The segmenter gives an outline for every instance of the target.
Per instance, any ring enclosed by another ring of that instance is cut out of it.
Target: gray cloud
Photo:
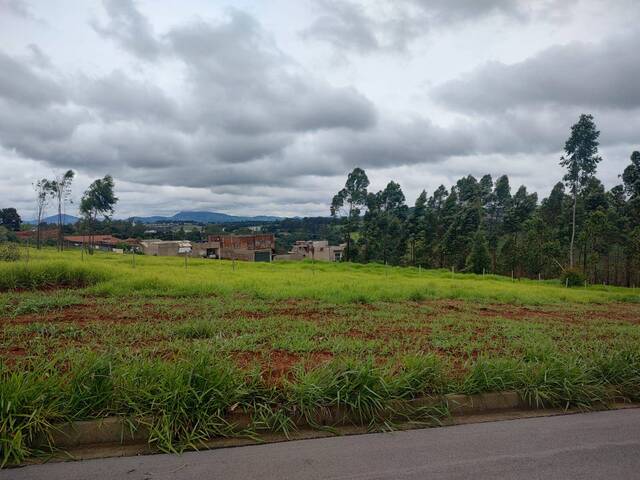
[[[315,0],[315,6],[320,13],[310,26],[301,31],[302,37],[306,39],[327,42],[342,54],[346,52],[354,52],[362,54],[385,51],[397,52],[405,50],[412,41],[431,32],[435,29],[441,29],[461,22],[474,21],[494,16],[523,22],[543,16],[562,16],[578,0],[541,0],[534,2],[523,0],[385,0],[375,3],[358,0]]]
[[[132,51],[141,58],[149,60],[157,59],[161,48],[156,38],[151,23],[138,10],[132,0],[104,0],[103,4],[108,16],[108,21],[104,24],[96,20],[90,21],[91,25],[96,32],[105,38],[113,40],[126,50]]]
[[[588,108],[634,109],[640,106],[640,64],[637,53],[640,49],[640,38],[635,31],[625,35],[614,36],[599,44],[576,43],[564,46],[555,46],[521,62],[510,65],[494,62],[485,65],[459,79],[447,82],[432,91],[432,96],[447,106],[465,112],[500,112],[524,106],[540,107],[545,105],[578,106]]]
[[[2,54],[0,62],[14,73],[0,84],[0,95],[8,102],[23,102],[16,108],[0,112],[0,141],[4,147],[15,150],[26,157],[41,160],[60,168],[73,168],[96,171],[106,166],[114,175],[141,183],[195,187],[210,187],[214,185],[283,185],[299,175],[327,174],[327,168],[297,162],[285,154],[293,146],[324,131],[339,130],[341,134],[374,128],[377,120],[375,108],[367,98],[351,87],[334,87],[306,71],[278,49],[274,41],[253,17],[232,9],[226,18],[215,23],[198,20],[171,29],[154,42],[154,55],[148,48],[151,27],[132,2],[106,2],[109,30],[100,27],[100,34],[108,36],[132,55],[170,59],[182,65],[186,81],[179,95],[170,95],[147,78],[135,79],[120,69],[103,76],[46,74],[30,65],[27,60]],[[140,37],[131,33],[137,25],[148,26]]]
[[[327,128],[367,128],[375,122],[375,111],[371,102],[352,88],[333,88],[303,70],[279,50],[271,38],[253,18],[237,10],[230,10],[227,22],[212,24],[198,21],[172,30],[165,36],[176,56],[184,62],[192,92],[194,117],[204,126],[216,125],[229,132],[251,135],[282,131],[306,131]]]
[[[37,71],[27,64],[0,51],[0,85],[0,96],[12,102],[34,106],[44,106],[53,103],[57,103],[64,102],[66,98],[65,90],[57,82]]]
[[[20,18],[33,20],[35,18],[28,3],[22,0],[0,0],[0,12],[6,12]]]
[[[69,59],[47,44],[48,57],[31,38],[25,55],[0,53],[0,162],[14,179],[26,179],[25,169],[43,176],[69,167],[78,170],[78,192],[97,175],[114,174],[126,213],[165,213],[182,208],[217,208],[239,213],[326,213],[326,204],[349,170],[359,165],[380,182],[393,178],[417,191],[470,172],[513,173],[518,178],[536,175],[527,185],[540,186],[555,183],[562,173],[553,171],[570,127],[585,109],[595,114],[604,154],[629,151],[640,130],[640,96],[638,89],[637,37],[621,34],[598,44],[573,44],[552,48],[513,64],[489,64],[426,92],[439,101],[443,111],[416,100],[409,115],[393,102],[416,91],[399,92],[393,84],[380,86],[387,81],[385,57],[373,58],[364,73],[381,76],[363,82],[370,98],[349,84],[360,81],[357,75],[331,75],[308,62],[308,70],[280,48],[274,37],[254,16],[232,9],[216,20],[195,19],[157,32],[131,1],[105,1],[105,18],[93,22],[89,35],[114,42],[122,51],[97,68],[89,61],[76,70],[69,69]],[[558,1],[526,2],[495,0],[378,2],[386,16],[372,16],[371,4],[326,1],[315,25],[325,29],[318,38],[333,38],[343,51],[401,51],[416,37],[436,28],[460,29],[463,22],[495,16],[514,22],[531,21]],[[26,206],[30,195],[18,195],[10,182],[0,178],[0,198]],[[440,125],[436,111],[448,114]],[[605,178],[616,181],[615,174],[607,170]]]
[[[164,91],[157,86],[147,81],[135,81],[121,71],[117,70],[106,76],[93,79],[83,76],[78,81],[78,101],[84,105],[95,108],[105,120],[123,120],[137,118],[144,120],[158,120],[169,123],[178,116],[178,107],[175,102],[166,95]]]

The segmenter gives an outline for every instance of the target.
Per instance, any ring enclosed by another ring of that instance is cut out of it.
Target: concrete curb
[[[148,422],[120,417],[109,417],[103,419],[71,422],[54,426],[48,437],[42,436],[33,443],[36,448],[42,448],[48,446],[59,449],[66,449],[107,444],[114,445],[139,445],[147,443],[149,436]],[[450,394],[442,396],[416,398],[405,402],[396,402],[397,410],[401,412],[414,409],[446,406],[451,416],[468,415],[530,408],[517,392],[509,391],[508,392],[486,393],[475,395]],[[307,429],[320,426],[327,427],[357,426],[362,424],[361,420],[345,409],[338,407],[320,409],[311,419],[299,418],[294,422],[298,429]],[[250,412],[232,412],[226,419],[230,426],[241,435],[242,431],[253,425]]]

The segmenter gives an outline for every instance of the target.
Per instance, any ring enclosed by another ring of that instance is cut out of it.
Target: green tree
[[[90,240],[89,245],[89,251],[93,252],[94,243],[93,238],[93,232],[98,216],[103,216],[106,220],[113,214],[115,205],[119,199],[114,194],[114,189],[115,185],[113,179],[110,175],[106,175],[104,178],[95,180],[84,193],[80,203],[80,211],[84,218],[89,231]]]
[[[49,187],[52,197],[55,199],[57,206],[58,250],[62,251],[64,248],[64,235],[63,230],[64,222],[63,218],[65,206],[68,201],[70,201],[71,189],[71,184],[75,175],[73,170],[69,170],[60,175],[55,179],[49,182]]]
[[[574,248],[576,232],[576,212],[578,196],[589,180],[596,172],[598,163],[602,160],[598,153],[598,138],[600,133],[596,128],[592,115],[582,114],[578,122],[571,127],[571,134],[564,147],[565,156],[561,157],[560,165],[567,169],[564,180],[573,198],[572,215],[572,229],[569,253],[569,260],[570,268],[574,267]]]
[[[41,224],[49,201],[51,196],[51,192],[50,181],[44,178],[34,183],[33,187],[36,194],[36,246],[39,250],[41,247]]]
[[[369,181],[364,170],[356,167],[348,176],[345,187],[334,196],[330,208],[331,216],[335,218],[339,216],[344,216],[343,230],[346,242],[346,249],[345,256],[347,261],[352,261],[352,234],[357,230],[360,218],[361,209],[365,206],[367,198],[367,189],[369,185]]]
[[[634,151],[631,156],[631,165],[625,168],[622,177],[627,195],[631,198],[640,197],[640,152]]]
[[[15,231],[19,231],[21,226],[22,221],[20,216],[15,208],[9,207],[11,208],[5,208],[0,210],[0,224],[9,230]]]
[[[481,228],[479,229],[474,236],[471,251],[466,260],[466,270],[477,274],[484,273],[491,265],[491,259],[485,235]]]
[[[409,257],[411,265],[416,265],[416,259],[424,255],[422,232],[424,232],[427,212],[427,194],[425,190],[423,190],[418,197],[408,219],[406,229],[408,237],[409,249]]]

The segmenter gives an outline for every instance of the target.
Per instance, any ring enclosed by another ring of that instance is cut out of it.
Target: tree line
[[[333,197],[330,212],[340,227],[346,247],[345,258],[349,261],[421,266],[427,268],[446,268],[465,272],[498,274],[534,278],[555,278],[570,273],[579,274],[589,282],[631,286],[640,284],[640,152],[633,151],[629,164],[620,175],[621,183],[607,191],[596,175],[601,158],[598,153],[598,131],[591,115],[582,115],[572,129],[559,162],[566,172],[562,180],[554,186],[549,196],[539,202],[536,192],[529,192],[524,184],[514,191],[506,174],[494,179],[488,174],[478,179],[471,175],[461,178],[449,190],[442,184],[430,196],[423,190],[412,207],[408,206],[400,185],[392,180],[382,191],[368,192],[369,181],[364,170],[356,168],[349,174],[344,188]]]
[[[61,252],[64,248],[65,220],[65,209],[71,201],[71,186],[76,173],[72,170],[68,170],[52,179],[43,178],[33,183],[36,198],[35,239],[36,248],[41,248],[43,241],[42,234],[43,220],[49,206],[53,203],[56,211],[56,246]],[[118,199],[114,194],[115,182],[109,174],[103,178],[94,180],[83,194],[80,201],[79,210],[82,218],[78,225],[76,230],[89,238],[87,246],[89,252],[93,250],[93,238],[95,231],[99,224],[99,217],[108,220],[113,213]],[[0,226],[10,232],[15,232],[21,229],[22,220],[15,208],[2,208],[0,212]]]

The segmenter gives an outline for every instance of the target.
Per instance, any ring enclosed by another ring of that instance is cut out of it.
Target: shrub
[[[10,261],[16,261],[20,260],[21,254],[18,245],[11,243],[2,243],[0,246],[0,260],[9,262]]]
[[[566,269],[563,273],[561,277],[562,284],[569,287],[584,286],[586,278],[582,272],[574,268],[572,269]]]

